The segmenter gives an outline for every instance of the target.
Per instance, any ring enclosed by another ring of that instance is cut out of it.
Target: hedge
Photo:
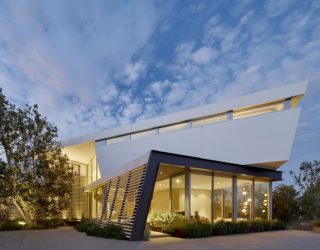
[[[75,226],[76,227],[74,228],[80,232],[84,232],[89,236],[94,236],[104,238],[108,238],[120,240],[125,240],[126,236],[122,227],[118,225],[113,224],[109,224],[103,227],[102,227],[98,225],[93,221],[89,220],[84,220]]]

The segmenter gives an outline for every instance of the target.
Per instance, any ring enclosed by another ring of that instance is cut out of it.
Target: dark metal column
[[[233,176],[232,179],[232,191],[233,189],[232,195],[233,199],[232,197],[233,213],[232,215],[234,217],[232,218],[233,222],[237,222],[237,212],[238,208],[237,195],[237,176]]]
[[[186,218],[190,219],[191,217],[191,173],[190,168],[186,168],[185,179],[185,204]]]

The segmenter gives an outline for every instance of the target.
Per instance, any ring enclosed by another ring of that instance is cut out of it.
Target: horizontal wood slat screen
[[[105,183],[103,187],[103,191],[102,206],[100,214],[97,218],[97,222],[100,226],[104,226],[108,224],[117,224],[122,226],[124,230],[127,237],[129,238],[132,232],[132,228],[136,213],[137,205],[141,196],[141,191],[143,183],[145,178],[146,170],[146,166],[141,166],[110,180]]]

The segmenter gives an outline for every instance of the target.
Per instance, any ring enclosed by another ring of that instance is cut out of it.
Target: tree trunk
[[[31,223],[31,220],[28,218],[27,217],[24,213],[22,209],[15,199],[12,199],[12,201],[21,215],[24,220],[29,224]]]

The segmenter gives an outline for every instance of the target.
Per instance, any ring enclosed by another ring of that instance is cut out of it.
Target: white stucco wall
[[[300,108],[295,108],[234,120],[221,122],[208,125],[181,130],[129,141],[108,145],[101,141],[96,144],[96,153],[100,168],[101,176],[109,178],[120,174],[125,170],[121,168],[136,158],[152,150],[156,150],[203,158],[242,164],[249,164],[279,161],[285,161],[289,159],[291,149],[300,112]]]

